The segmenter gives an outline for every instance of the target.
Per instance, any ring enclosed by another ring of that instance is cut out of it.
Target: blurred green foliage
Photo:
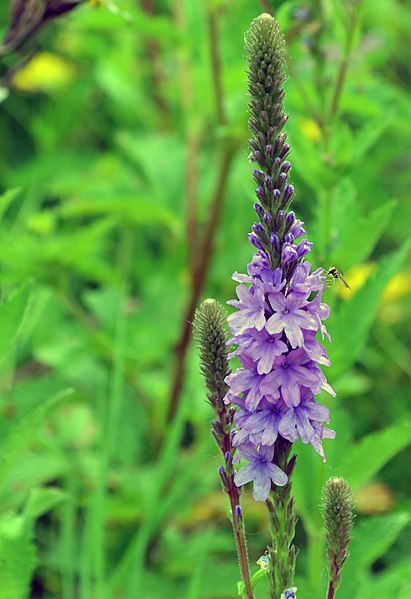
[[[246,83],[243,38],[252,18],[271,7],[286,34],[289,65],[286,104],[297,200],[293,208],[305,222],[317,266],[342,268],[354,291],[347,295],[337,285],[326,293],[333,310],[328,327],[334,342],[328,348],[333,365],[327,374],[339,397],[328,401],[337,438],[326,445],[327,465],[309,447],[299,446],[294,488],[300,521],[297,532],[299,597],[324,597],[325,579],[319,505],[321,485],[331,475],[345,476],[357,492],[358,510],[351,553],[338,597],[345,599],[408,597],[411,593],[410,491],[410,292],[409,241],[411,169],[410,28],[410,0],[259,1],[255,0],[117,0],[86,3],[50,22],[18,50],[1,58],[0,181],[0,279],[2,303],[0,311],[0,531],[1,599],[35,597],[70,599],[121,598],[233,599],[239,574],[225,505],[217,477],[218,455],[209,434],[210,414],[194,350],[183,345],[191,300],[211,296],[223,302],[234,295],[233,270],[243,271],[252,253],[246,237],[253,219],[253,184],[247,159]],[[252,502],[246,490],[243,498],[252,564],[264,551],[268,533],[264,506]],[[0,22],[6,34],[9,6],[1,3]],[[175,365],[179,358],[186,366],[179,381]],[[262,582],[257,597],[266,596]],[[203,241],[211,230],[210,247]]]

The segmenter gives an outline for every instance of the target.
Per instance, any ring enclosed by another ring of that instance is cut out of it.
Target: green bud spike
[[[323,502],[322,509],[324,522],[327,551],[327,562],[329,578],[329,583],[327,599],[333,599],[341,581],[341,571],[349,554],[348,550],[348,546],[351,540],[350,532],[353,525],[353,497],[352,490],[347,481],[342,478],[334,477],[328,480],[324,486],[323,491]]]
[[[208,399],[210,403],[217,412],[221,412],[223,400],[228,388],[224,380],[226,376],[230,373],[228,357],[226,320],[223,308],[213,299],[206,299],[196,311],[194,322],[194,337],[197,343],[197,347],[199,351],[201,366],[201,370],[205,378],[206,385],[208,390]]]

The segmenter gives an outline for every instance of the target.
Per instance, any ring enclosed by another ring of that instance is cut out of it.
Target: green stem
[[[288,460],[292,444],[279,437],[276,443],[273,462],[279,466],[288,476],[288,483],[283,487],[274,486],[271,496],[266,502],[269,512],[272,546],[268,547],[269,561],[268,575],[269,579],[269,599],[281,599],[281,595],[285,589],[292,587],[295,573],[296,551],[293,543],[297,518],[294,512],[294,500],[291,494],[292,487],[291,479],[296,459],[295,455]]]

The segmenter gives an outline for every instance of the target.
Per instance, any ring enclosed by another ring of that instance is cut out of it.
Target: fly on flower
[[[350,290],[351,290],[351,288],[347,282],[343,277],[343,275],[342,271],[339,271],[336,267],[332,266],[325,273],[327,280],[330,284],[334,284],[336,280],[339,280],[343,285],[345,287]]]
[[[297,587],[291,587],[293,588],[286,589],[281,595],[281,599],[296,599],[296,597]]]

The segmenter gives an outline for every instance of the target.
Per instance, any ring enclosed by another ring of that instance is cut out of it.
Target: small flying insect
[[[333,266],[328,269],[325,273],[327,280],[330,284],[334,284],[336,280],[339,280],[343,285],[345,287],[350,290],[351,290],[351,288],[347,282],[343,277],[343,273],[336,268],[336,267]]]

